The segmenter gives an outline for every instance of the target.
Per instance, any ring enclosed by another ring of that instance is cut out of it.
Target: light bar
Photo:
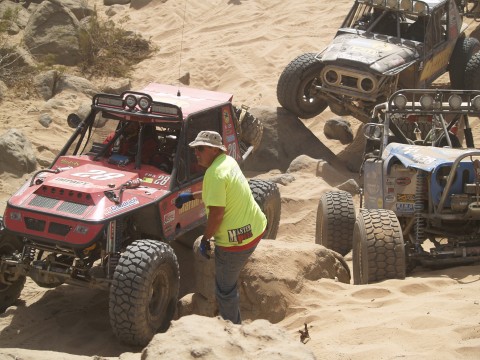
[[[178,112],[177,108],[173,107],[166,106],[162,105],[157,105],[153,104],[151,108],[152,113],[161,113],[173,115],[177,115],[178,113]]]
[[[99,105],[110,106],[119,107],[123,107],[123,100],[121,99],[107,97],[103,97],[101,96],[97,98],[97,102]]]

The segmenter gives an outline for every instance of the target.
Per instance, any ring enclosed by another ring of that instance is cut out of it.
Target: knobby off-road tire
[[[315,89],[315,85],[321,85],[320,74],[323,65],[316,57],[316,53],[307,53],[299,56],[289,63],[280,76],[277,86],[277,98],[281,106],[288,110],[300,118],[309,119],[323,112],[329,104],[319,97],[319,90]]]
[[[354,284],[358,285],[376,282],[386,279],[404,279],[406,274],[406,268],[405,249],[401,226],[394,212],[390,210],[380,209],[362,209],[357,216],[354,228],[353,239],[353,250],[352,254],[353,266]]]
[[[344,256],[352,250],[352,240],[355,221],[355,210],[352,197],[350,193],[342,191],[325,192],[320,198],[317,213],[316,227],[315,242]]]
[[[237,118],[240,122],[241,131],[240,136],[240,140],[253,147],[257,150],[260,145],[263,134],[264,127],[261,121],[250,113],[251,112],[246,111],[242,119],[241,117],[242,111],[242,107],[234,107],[235,114]]]
[[[465,88],[469,90],[480,90],[480,52],[473,55],[467,64],[465,72]]]
[[[168,244],[152,240],[137,240],[130,245],[122,255],[115,270],[112,283],[110,288],[109,305],[110,322],[114,333],[122,342],[131,345],[145,346],[157,332],[163,332],[167,330],[175,312],[179,289],[179,267],[176,255],[173,250]]]
[[[448,69],[449,69],[450,84],[452,89],[466,89],[466,68],[467,64],[473,55],[480,50],[480,42],[475,38],[462,36],[458,39],[451,57]]]
[[[13,282],[9,285],[0,283],[0,313],[3,313],[10,306],[12,306],[19,297],[25,285],[26,277],[21,275],[17,280]],[[3,234],[0,231],[0,257],[5,256],[12,255],[16,251],[22,252],[23,245],[20,239],[11,235]]]
[[[254,198],[257,203],[266,216],[267,220],[267,227],[263,239],[275,239],[278,232],[281,213],[281,199],[278,187],[275,183],[268,181],[257,179],[252,179],[248,181]]]

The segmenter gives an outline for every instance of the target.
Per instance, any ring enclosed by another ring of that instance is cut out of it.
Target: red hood
[[[148,166],[140,171],[132,169],[134,165],[121,168],[108,168],[103,162],[93,163],[89,162],[57,173],[43,172],[36,177],[33,186],[29,182],[13,195],[9,201],[10,206],[38,212],[45,212],[59,216],[87,221],[100,221],[148,204],[153,203],[168,193],[170,183],[169,174],[165,181],[158,181],[148,171]],[[130,188],[126,187],[122,193],[120,188],[131,180],[142,179],[139,186]]]

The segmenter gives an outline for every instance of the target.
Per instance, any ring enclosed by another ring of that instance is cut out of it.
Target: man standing
[[[215,292],[221,317],[235,324],[240,324],[241,320],[239,304],[239,294],[237,284],[240,272],[248,259],[255,249],[266,229],[267,219],[254,199],[247,181],[235,159],[227,155],[221,136],[215,131],[201,131],[189,146],[194,148],[197,159],[200,166],[207,168],[203,182],[202,193],[181,193],[176,200],[176,206],[180,209],[185,202],[201,198],[205,204],[208,221],[200,245],[200,253],[207,257],[210,246],[209,240],[213,237],[215,242],[215,279],[216,287]]]

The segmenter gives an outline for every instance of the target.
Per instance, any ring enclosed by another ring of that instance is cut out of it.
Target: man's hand
[[[188,192],[185,193],[180,193],[176,199],[175,200],[175,206],[180,209],[183,205],[184,204],[195,199],[192,193]]]
[[[199,246],[200,254],[206,258],[206,259],[210,259],[210,255],[211,247],[209,240],[202,238]]]

